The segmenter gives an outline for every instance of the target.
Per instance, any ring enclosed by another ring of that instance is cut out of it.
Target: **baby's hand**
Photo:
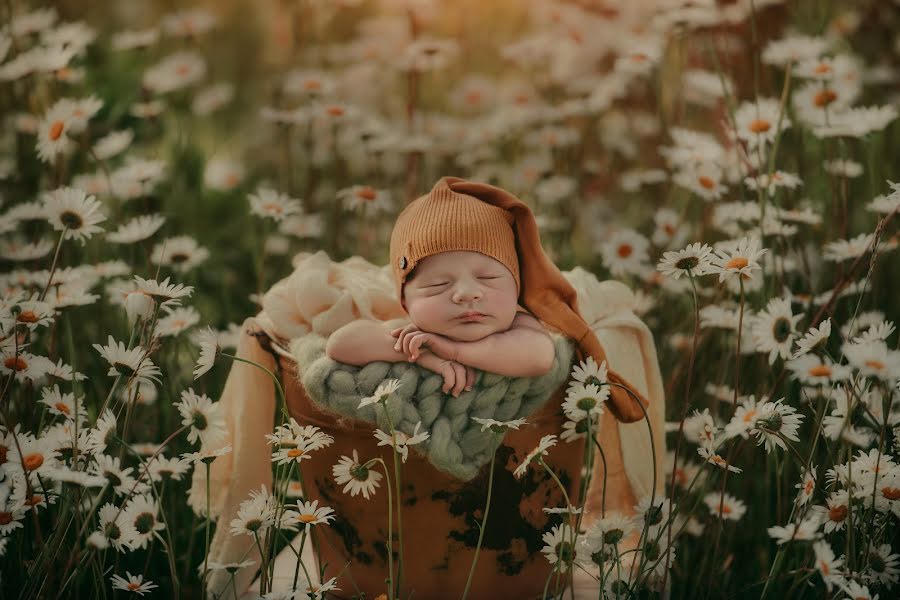
[[[443,392],[452,394],[455,398],[464,390],[471,390],[474,383],[475,374],[472,368],[451,360],[444,360],[439,365],[440,373],[444,379]]]
[[[409,362],[415,362],[424,348],[427,348],[440,357],[454,362],[458,355],[459,348],[456,342],[438,334],[421,331],[417,326],[411,324],[391,331],[392,336],[399,337],[393,349],[407,354]]]

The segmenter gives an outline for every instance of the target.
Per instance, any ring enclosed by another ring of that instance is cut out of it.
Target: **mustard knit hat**
[[[580,315],[577,304],[577,292],[543,250],[534,216],[529,207],[507,191],[497,187],[453,177],[442,177],[429,193],[411,202],[397,218],[390,240],[390,260],[399,299],[403,301],[403,287],[409,274],[423,258],[442,252],[466,250],[479,252],[499,261],[511,271],[516,281],[520,303],[542,321],[575,341],[582,361],[592,355],[598,365],[606,360],[605,351],[593,331]],[[638,421],[645,416],[636,399],[646,408],[648,401],[610,369],[608,375],[611,385],[609,408],[618,419],[625,422]],[[636,398],[631,398],[619,385],[629,388]]]

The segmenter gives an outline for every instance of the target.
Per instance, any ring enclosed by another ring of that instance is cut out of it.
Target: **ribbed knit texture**
[[[373,362],[361,367],[336,362],[325,355],[326,338],[310,333],[293,341],[291,347],[298,369],[297,375],[312,402],[321,409],[343,417],[367,421],[387,432],[392,424],[396,430],[412,435],[418,422],[422,431],[429,431],[430,439],[412,448],[426,456],[434,466],[462,480],[470,480],[490,459],[494,449],[503,439],[471,418],[475,417],[506,421],[528,417],[538,411],[569,377],[575,350],[571,341],[557,334],[553,335],[555,346],[555,360],[549,372],[542,376],[516,378],[478,371],[473,388],[455,397],[442,391],[443,377],[414,363]],[[392,378],[401,380],[400,388],[384,401],[382,406],[369,405],[359,409],[360,400],[374,393],[378,385]]]
[[[519,291],[519,303],[539,319],[577,343],[580,361],[592,356],[598,365],[606,360],[606,354],[597,337],[582,317],[578,308],[576,291],[542,249],[536,221],[530,208],[510,193],[498,187],[454,177],[444,177],[439,180],[430,192],[411,203],[399,216],[391,237],[391,264],[397,284],[398,295],[402,300],[402,288],[408,274],[419,260],[435,253],[453,250],[474,250],[492,256],[504,264],[519,264],[519,270],[515,272]],[[622,422],[634,422],[644,418],[644,409],[650,404],[637,390],[616,373],[609,369],[610,392],[609,410]]]
[[[392,233],[390,247],[390,262],[397,285],[398,298],[402,299],[402,290],[408,275],[423,258],[443,252],[456,251],[476,251],[495,259],[508,268],[516,281],[517,290],[520,290],[520,270],[513,228],[513,217],[509,212],[468,195],[456,193],[448,186],[448,178],[442,178],[430,192],[409,204],[398,217]]]

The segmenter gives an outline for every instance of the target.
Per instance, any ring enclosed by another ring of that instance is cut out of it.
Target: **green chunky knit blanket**
[[[544,376],[515,378],[477,371],[474,388],[456,398],[442,391],[443,379],[440,375],[413,363],[373,362],[361,367],[340,363],[326,357],[324,337],[311,333],[294,340],[291,348],[298,367],[298,376],[311,401],[321,409],[372,423],[384,431],[390,430],[384,408],[370,405],[357,409],[361,399],[372,395],[378,386],[387,379],[400,379],[400,388],[386,400],[384,405],[396,430],[412,435],[417,423],[421,422],[420,430],[431,433],[427,441],[413,447],[423,452],[434,466],[462,480],[470,480],[487,463],[500,439],[491,445],[495,437],[490,429],[482,432],[482,425],[471,419],[475,417],[506,421],[527,417],[536,412],[569,377],[574,357],[574,344],[563,336],[553,335],[556,353],[552,369]]]

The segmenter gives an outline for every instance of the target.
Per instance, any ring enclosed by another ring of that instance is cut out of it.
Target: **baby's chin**
[[[498,332],[498,330],[493,324],[470,322],[467,323],[455,322],[447,325],[446,331],[443,335],[456,341],[476,341]]]

